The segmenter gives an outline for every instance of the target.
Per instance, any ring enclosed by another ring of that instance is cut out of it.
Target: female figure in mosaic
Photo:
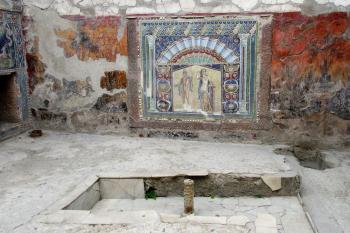
[[[198,95],[200,106],[200,110],[204,112],[212,113],[214,110],[214,87],[213,83],[209,80],[209,77],[206,69],[201,69],[201,70],[198,77],[199,81],[198,90]]]
[[[183,74],[178,87],[179,94],[182,98],[182,102],[184,110],[191,110],[190,95],[191,92],[192,94],[192,77],[188,75],[188,73],[184,68],[183,73]]]

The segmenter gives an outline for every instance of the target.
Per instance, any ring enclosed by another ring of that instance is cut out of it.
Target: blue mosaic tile
[[[225,117],[248,116],[255,114],[255,65],[257,29],[257,22],[253,19],[237,19],[233,18],[227,19],[149,20],[141,20],[141,34],[143,78],[143,115],[162,115],[167,117],[176,116],[190,116],[194,117],[206,115],[218,119]]]

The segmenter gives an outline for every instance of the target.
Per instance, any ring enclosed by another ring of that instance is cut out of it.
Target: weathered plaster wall
[[[27,59],[32,101],[32,113],[40,127],[47,127],[81,131],[127,132],[126,78],[127,64],[126,15],[165,14],[183,15],[187,14],[226,13],[274,13],[272,74],[271,81],[271,107],[274,125],[270,131],[244,133],[242,138],[256,139],[260,137],[266,140],[292,140],[303,135],[319,138],[329,144],[343,145],[349,142],[350,133],[349,112],[350,107],[349,72],[349,54],[350,28],[349,23],[350,1],[346,0],[214,0],[24,0],[25,8],[25,31],[27,39]],[[154,131],[151,135],[159,134]]]
[[[28,71],[30,78],[30,86],[32,95],[32,112],[34,116],[42,126],[83,131],[103,130],[120,131],[126,130],[126,78],[127,62],[126,39],[124,20],[119,16],[99,17],[89,18],[82,16],[59,16],[54,10],[47,10],[43,11],[37,8],[32,8],[30,16],[27,16],[25,31],[28,39],[27,52]]]
[[[336,13],[326,14],[310,17],[304,16],[299,13],[275,14],[274,20],[272,74],[271,85],[271,107],[276,128],[280,130],[282,135],[291,135],[303,132],[316,139],[327,138],[328,143],[349,143],[350,127],[350,30],[350,13]]]

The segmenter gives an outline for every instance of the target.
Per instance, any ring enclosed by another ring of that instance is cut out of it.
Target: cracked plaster
[[[260,0],[251,0],[247,1],[235,0],[228,1],[208,0],[202,0],[198,1],[192,0],[142,0],[138,1],[134,0],[52,0],[48,1],[42,0],[24,0],[25,7],[36,7],[44,10],[51,8],[61,15],[85,15],[84,10],[88,9],[94,11],[95,16],[104,15],[129,14],[152,14],[156,13],[161,14],[189,13],[194,12],[192,13],[247,12],[251,11],[258,12],[280,12],[301,11],[310,1],[322,8],[329,6],[329,11],[348,11],[350,7],[350,2],[347,0]],[[122,9],[127,11],[121,12]]]

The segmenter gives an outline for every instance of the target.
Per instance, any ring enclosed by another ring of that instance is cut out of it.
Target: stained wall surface
[[[278,140],[289,141],[302,136],[321,139],[324,144],[341,146],[349,143],[350,131],[350,74],[349,70],[350,38],[350,2],[346,0],[253,0],[246,1],[230,0],[219,1],[215,0],[79,0],[24,0],[24,32],[26,37],[27,61],[31,99],[31,111],[37,125],[41,127],[47,127],[74,131],[128,133],[128,123],[127,89],[128,83],[127,17],[146,15],[185,15],[194,14],[199,15],[227,13],[238,14],[265,14],[272,15],[272,71],[270,79],[270,102],[271,126],[269,130],[245,133],[233,132],[234,138],[257,139],[273,142]],[[2,0],[1,5],[10,5],[9,1]]]

